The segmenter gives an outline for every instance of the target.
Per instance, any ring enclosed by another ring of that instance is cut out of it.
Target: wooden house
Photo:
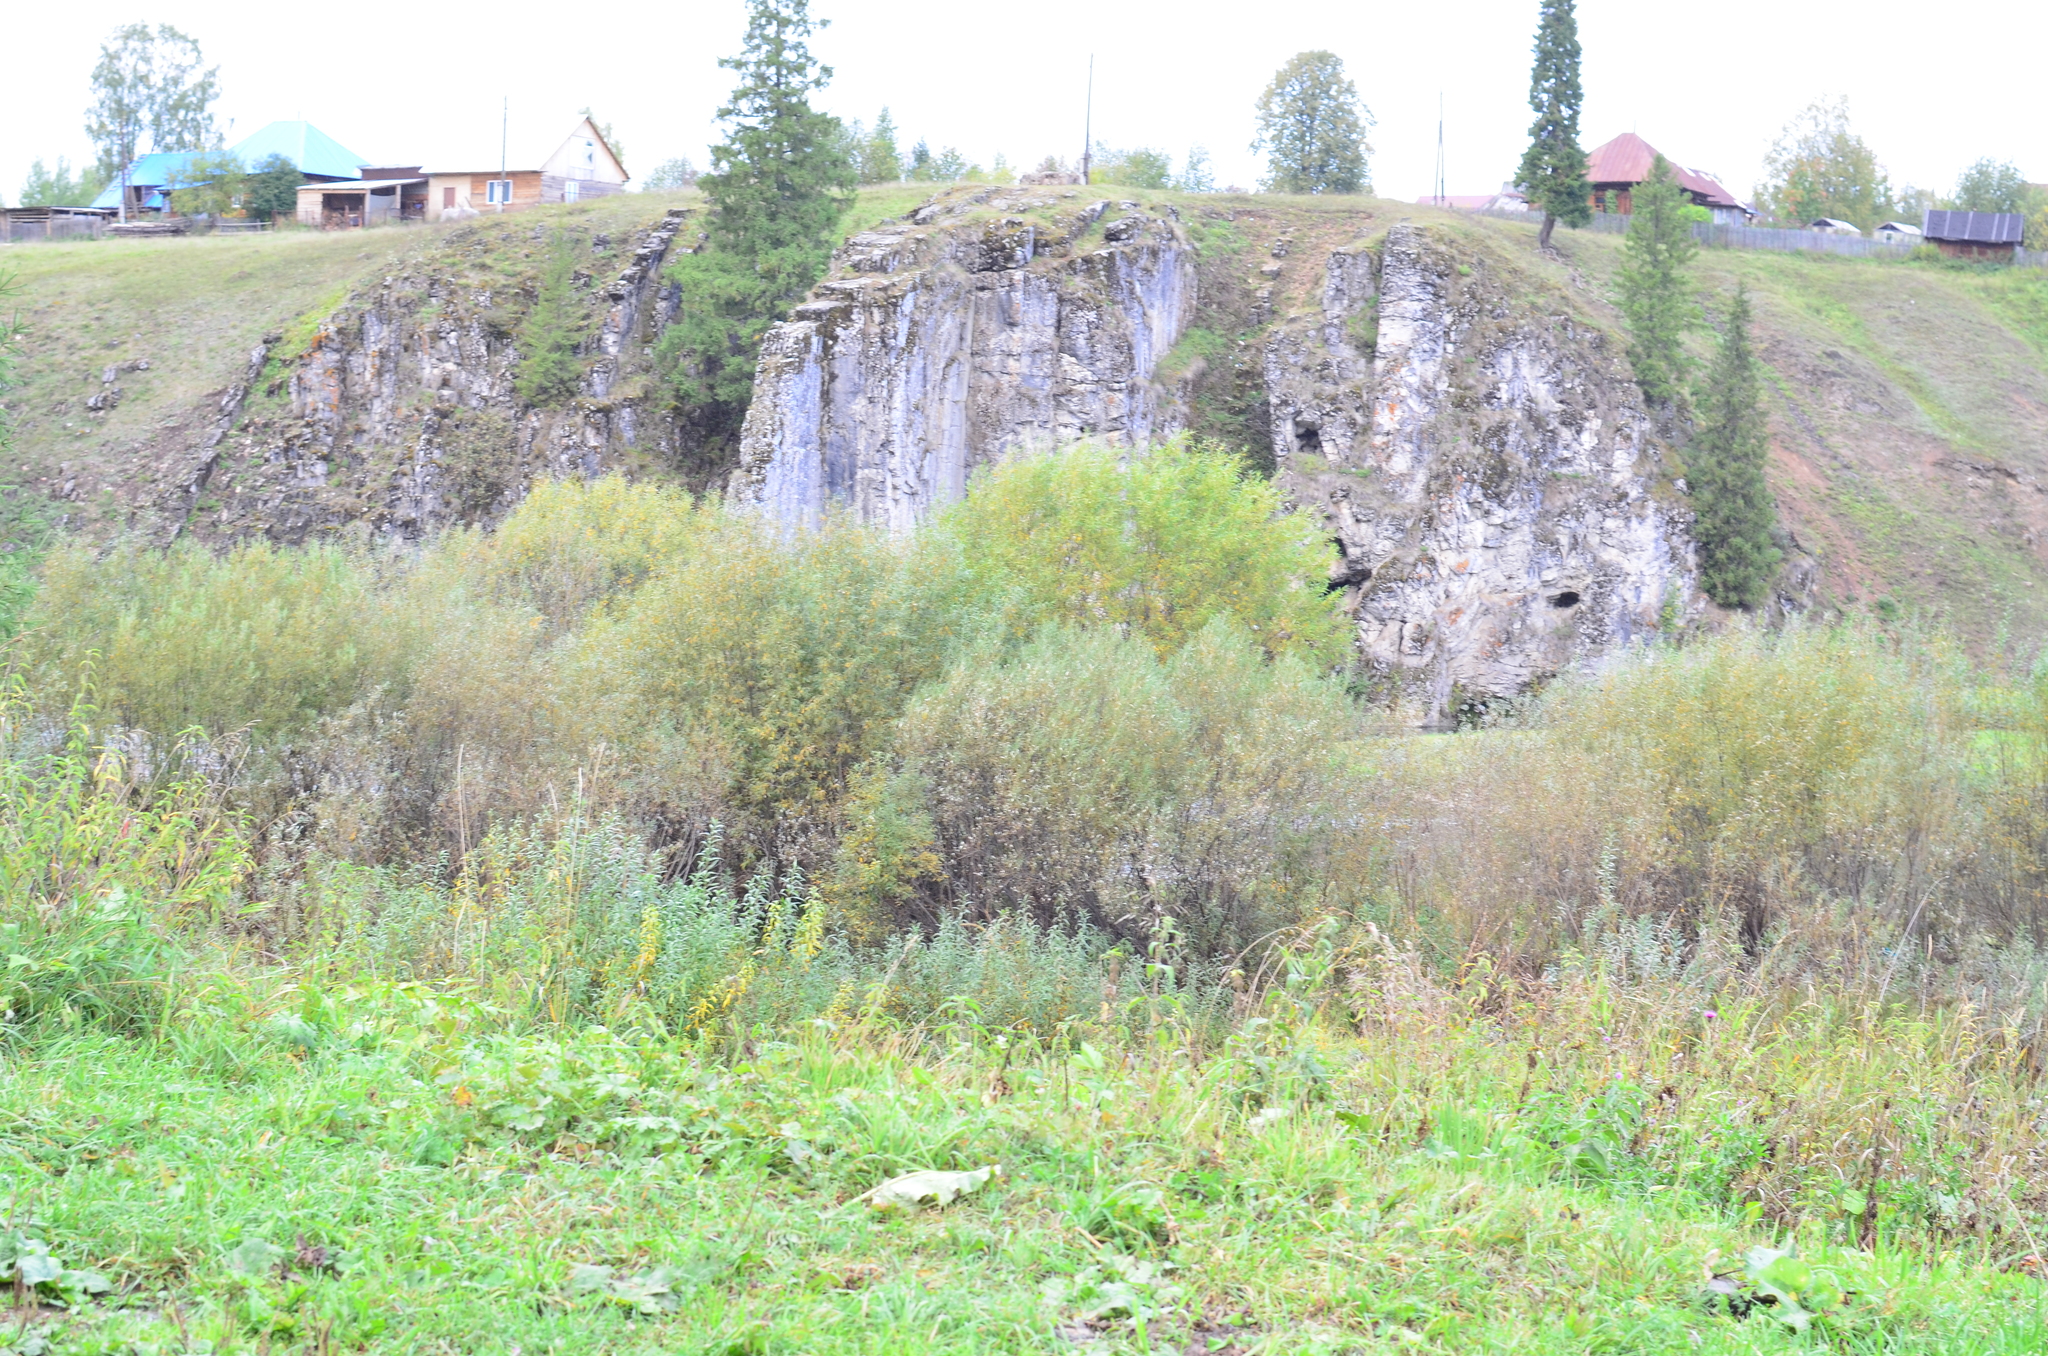
[[[1887,221],[1877,226],[1872,234],[1878,239],[1893,243],[1916,244],[1921,242],[1923,234],[1921,227],[1906,222],[1896,221]]]
[[[538,205],[568,203],[622,192],[630,177],[592,119],[584,117],[550,156],[531,169],[452,171],[434,170],[426,184],[427,220],[455,219],[480,213],[522,209]]]
[[[1861,238],[1863,234],[1860,228],[1848,221],[1822,217],[1809,223],[1808,229],[1816,232]]]
[[[1588,156],[1588,179],[1592,187],[1591,205],[1596,212],[1607,210],[1610,200],[1614,205],[1612,210],[1625,215],[1632,212],[1632,191],[1648,178],[1659,152],[1636,134],[1628,132],[1594,149]],[[1682,166],[1666,157],[1680,186],[1690,195],[1695,205],[1705,208],[1717,224],[1744,225],[1754,214],[1713,178]]]
[[[1930,210],[1925,213],[1923,232],[1925,240],[1952,258],[2010,261],[2024,238],[2025,218],[2015,213],[1998,213]]]

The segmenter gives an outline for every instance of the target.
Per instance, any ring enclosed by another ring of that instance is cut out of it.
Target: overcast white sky
[[[1372,170],[1377,192],[1410,199],[1432,188],[1439,91],[1444,98],[1449,191],[1489,192],[1511,173],[1523,145],[1534,0],[1295,0],[1288,4],[1067,0],[982,4],[920,0],[813,0],[830,25],[814,46],[838,73],[820,102],[841,116],[867,118],[889,104],[908,144],[920,135],[985,163],[1000,150],[1016,165],[1080,150],[1085,64],[1095,54],[1095,136],[1111,145],[1210,150],[1221,182],[1254,185],[1260,164],[1250,151],[1253,101],[1274,70],[1297,50],[1326,47],[1341,55],[1378,121]],[[32,157],[88,159],[81,123],[98,42],[119,22],[171,23],[196,37],[222,72],[221,116],[239,137],[274,119],[303,117],[370,160],[473,168],[497,163],[500,98],[512,97],[512,161],[535,163],[558,143],[584,104],[614,124],[636,174],[675,154],[703,163],[715,109],[732,78],[714,63],[737,47],[744,23],[740,0],[564,5],[377,0],[324,5],[171,0],[152,5],[14,5],[0,24],[0,195],[13,202]],[[1944,189],[1978,156],[2013,160],[2035,181],[2048,181],[2048,122],[2041,96],[2048,2],[2003,0],[1948,10],[1917,0],[1718,0],[1693,6],[1632,0],[1582,0],[1586,146],[1633,129],[1677,161],[1714,173],[1746,197],[1777,129],[1813,98],[1840,94],[1895,181]]]

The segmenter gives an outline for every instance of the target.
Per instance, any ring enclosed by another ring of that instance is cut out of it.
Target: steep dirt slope
[[[2031,645],[2048,631],[2048,272],[1719,250],[1702,253],[1696,271],[1710,312],[1743,284],[1753,296],[1760,353],[1771,370],[1772,478],[1786,529],[1798,549],[1787,585],[1824,608],[1937,613],[1975,641],[1988,642],[2004,628]],[[1614,238],[1565,232],[1558,237],[1563,255],[1597,294],[1609,290],[1619,251]],[[1704,361],[1708,335],[1695,346]]]

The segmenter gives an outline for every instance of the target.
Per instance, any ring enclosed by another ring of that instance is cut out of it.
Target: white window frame
[[[487,203],[509,205],[512,199],[513,179],[493,179],[487,181]]]

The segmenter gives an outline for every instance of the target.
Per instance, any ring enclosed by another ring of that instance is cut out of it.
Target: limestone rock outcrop
[[[1643,636],[1696,607],[1689,513],[1631,379],[1601,331],[1576,317],[1562,298],[1539,308],[1504,261],[1436,229],[1396,224],[1373,251],[1346,250],[1330,256],[1321,316],[1276,330],[1268,351],[1276,462],[1299,511],[1323,513],[1340,556],[1331,574],[1357,619],[1361,657],[1397,704],[1427,723],[1444,723]]]
[[[673,314],[675,299],[662,267],[689,213],[677,208],[617,244],[601,233],[579,242],[590,253],[572,283],[593,326],[578,351],[586,361],[576,396],[541,409],[521,401],[516,390],[520,358],[517,320],[527,299],[462,279],[466,225],[420,253],[413,266],[352,294],[319,323],[302,352],[279,354],[273,335],[229,394],[236,407],[194,453],[170,508],[181,526],[203,490],[231,474],[231,490],[206,526],[213,533],[301,540],[312,532],[349,525],[386,538],[413,539],[448,524],[492,522],[518,504],[533,479],[592,475],[624,464],[664,436],[641,391],[625,379],[647,369],[650,347]],[[264,395],[285,397],[284,409],[254,399],[271,355],[281,369]],[[548,227],[535,227],[526,253],[537,253],[552,240]]]
[[[1263,383],[1274,468],[1297,513],[1320,515],[1338,552],[1329,583],[1357,619],[1360,661],[1394,704],[1424,724],[1444,724],[1642,637],[1696,607],[1689,513],[1629,374],[1600,329],[1561,293],[1544,294],[1506,258],[1464,235],[1404,224],[1328,251],[1304,306],[1274,302],[1280,267],[1263,265],[1240,312],[1264,328]],[[1158,379],[1160,362],[1194,317],[1197,262],[1186,231],[1172,214],[1033,188],[959,190],[848,242],[827,280],[765,342],[732,495],[791,525],[811,523],[833,506],[901,531],[961,493],[972,472],[1016,448],[1096,437],[1133,446],[1180,431],[1189,413],[1186,392]],[[1290,231],[1272,257],[1295,252]]]
[[[785,522],[809,524],[834,505],[900,531],[961,494],[972,472],[1016,448],[1094,438],[1136,446],[1176,431],[1172,394],[1153,383],[1155,369],[1185,329],[1197,298],[1193,251],[1177,220],[1127,202],[1088,199],[1077,192],[1015,187],[943,194],[909,216],[856,236],[836,255],[831,275],[765,340],[731,493]]]

